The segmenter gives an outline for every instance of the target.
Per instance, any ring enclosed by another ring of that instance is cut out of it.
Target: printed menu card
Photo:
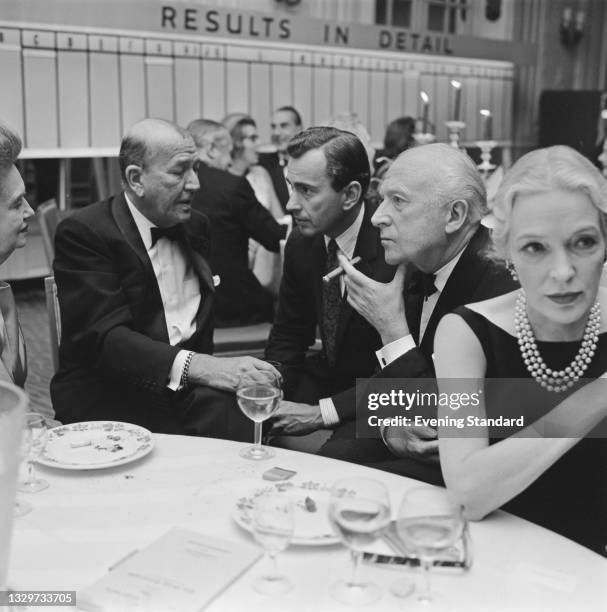
[[[92,611],[115,610],[155,610],[189,612],[196,612],[202,609],[233,582],[262,555],[261,548],[247,542],[234,542],[212,537],[181,528],[173,528],[150,545],[120,563],[102,579],[78,593],[79,608]]]

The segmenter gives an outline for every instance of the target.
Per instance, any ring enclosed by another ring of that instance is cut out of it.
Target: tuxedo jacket
[[[289,199],[289,192],[284,173],[284,168],[280,163],[280,159],[278,153],[259,153],[259,164],[265,168],[269,173],[277,196],[284,211],[286,211],[286,206]]]
[[[210,225],[210,244],[209,261],[213,273],[220,276],[220,283],[216,290],[215,302],[216,324],[242,325],[272,319],[272,297],[261,285],[249,267],[248,256],[248,242],[251,237],[271,252],[279,252],[281,239],[286,236],[286,226],[278,224],[272,215],[256,198],[253,190],[246,178],[200,163],[198,174],[201,187],[194,197],[192,206],[208,217]]]
[[[267,359],[285,364],[285,398],[289,400],[289,391],[297,387],[299,375],[307,374],[322,382],[320,397],[337,394],[354,385],[357,377],[370,377],[377,367],[376,350],[381,347],[381,339],[377,331],[342,298],[336,340],[335,364],[330,367],[323,349],[319,355],[306,359],[308,348],[315,342],[317,326],[322,340],[324,336],[322,314],[322,277],[325,273],[327,252],[323,235],[305,237],[296,227],[286,243],[283,275],[279,293],[279,303],[265,355]],[[394,277],[395,267],[386,264],[378,230],[370,223],[374,208],[366,206],[364,216],[353,254],[363,259],[356,267],[367,276],[381,282],[389,282]],[[307,401],[319,401],[317,397]]]
[[[409,329],[416,341],[417,346],[386,366],[375,376],[385,378],[434,378],[434,369],[432,357],[435,332],[442,317],[462,305],[491,298],[511,291],[518,287],[504,267],[497,264],[485,255],[490,240],[488,230],[480,225],[463,252],[447,281],[432,312],[420,343],[418,338],[423,297],[420,293],[413,291],[412,280],[417,272],[414,266],[408,266],[404,284],[405,315]],[[353,420],[356,416],[356,405],[355,388],[350,390],[336,398],[335,404],[341,421]]]
[[[64,422],[102,419],[123,420],[147,426],[157,431],[166,431],[162,424],[169,415],[169,400],[174,394],[166,388],[174,358],[181,348],[203,353],[212,353],[214,290],[211,271],[206,259],[209,245],[208,219],[193,211],[190,221],[182,226],[182,236],[179,241],[200,282],[201,302],[196,318],[196,332],[183,346],[170,346],[161,295],[151,262],[123,194],[76,211],[59,224],[56,232],[54,269],[61,314],[60,366],[51,383],[51,394],[57,417]]]

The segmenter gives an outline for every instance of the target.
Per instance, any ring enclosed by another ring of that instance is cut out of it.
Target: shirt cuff
[[[170,373],[170,377],[167,386],[170,390],[175,391],[179,390],[181,387],[181,380],[186,360],[190,351],[184,350],[180,350],[174,360]]]
[[[411,333],[384,346],[375,353],[382,369],[398,358],[416,347],[415,342]]]
[[[321,398],[319,401],[319,405],[323,421],[326,427],[332,427],[339,424],[340,420],[338,414],[331,398]]]

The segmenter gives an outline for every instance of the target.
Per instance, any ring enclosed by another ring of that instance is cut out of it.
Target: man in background
[[[276,153],[260,153],[259,162],[270,174],[275,191],[284,210],[289,199],[289,192],[286,177],[288,157],[287,147],[291,138],[303,129],[302,120],[298,111],[293,106],[282,106],[273,113],[271,120],[271,134],[272,142],[276,147]]]
[[[216,288],[216,326],[223,327],[245,325],[272,320],[274,299],[271,293],[263,287],[248,265],[249,238],[253,238],[271,252],[279,253],[281,240],[285,238],[287,229],[285,225],[280,225],[266,208],[257,200],[250,184],[244,176],[238,176],[227,171],[232,145],[230,134],[223,125],[211,120],[199,119],[190,123],[187,129],[194,141],[200,163],[197,168],[200,190],[193,196],[192,207],[205,214],[210,222],[211,238],[209,260],[213,274],[219,276],[219,284]]]

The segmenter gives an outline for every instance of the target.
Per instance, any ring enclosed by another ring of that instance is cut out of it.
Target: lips
[[[577,300],[582,294],[582,292],[567,292],[563,293],[551,294],[547,296],[550,300],[560,305],[566,305],[571,304]]]

